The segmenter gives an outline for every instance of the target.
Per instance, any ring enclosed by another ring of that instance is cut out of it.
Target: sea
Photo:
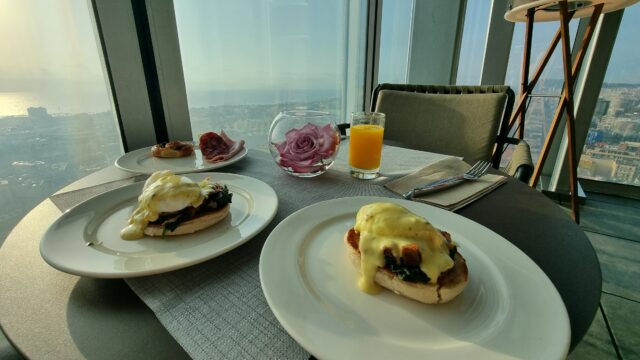
[[[277,104],[314,101],[333,99],[340,98],[344,96],[341,88],[331,89],[293,89],[281,88],[279,89],[257,89],[235,90],[217,90],[195,91],[187,92],[189,107],[193,107],[197,108],[222,105],[254,105]]]
[[[112,107],[110,98],[106,91],[82,92],[61,91],[56,93],[48,92],[0,92],[0,118],[8,116],[20,116],[27,115],[27,107],[45,107],[49,114],[99,113],[109,111]],[[202,108],[221,105],[254,105],[291,103],[305,101],[313,101],[340,98],[343,96],[340,89],[253,89],[249,90],[212,90],[187,92],[187,96],[190,108]]]
[[[58,92],[54,93],[24,92],[0,92],[0,117],[27,115],[27,108],[32,107],[45,107],[50,114],[98,113],[107,111],[111,109],[111,102],[107,92],[102,92],[88,93],[84,92],[80,93]]]

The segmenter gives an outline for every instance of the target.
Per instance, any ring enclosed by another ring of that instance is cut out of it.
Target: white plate
[[[274,314],[291,336],[316,357],[326,359],[509,359],[513,358],[564,359],[569,349],[570,339],[569,319],[561,298],[551,282],[537,265],[516,247],[487,228],[456,214],[420,203],[388,198],[354,197],[321,202],[298,211],[284,220],[272,231],[263,248],[260,260],[260,274],[263,291]],[[437,227],[451,233],[467,261],[471,280],[463,293],[449,303],[440,305],[426,305],[400,296],[386,290],[376,296],[363,293],[357,288],[357,274],[347,257],[342,235],[354,224],[356,212],[362,205],[377,201],[388,201],[398,203],[429,220]]]
[[[165,170],[170,170],[177,174],[214,170],[234,163],[240,160],[246,156],[248,152],[246,147],[233,157],[225,161],[214,163],[210,163],[204,160],[200,149],[194,147],[194,154],[188,157],[174,158],[159,158],[151,155],[151,146],[126,153],[118,158],[115,162],[116,167],[126,171],[137,173],[150,174],[156,171]]]
[[[51,225],[42,238],[40,245],[40,252],[45,261],[55,268],[68,273],[85,276],[103,278],[121,278],[156,274],[190,266],[215,257],[231,250],[249,240],[266,226],[274,218],[278,205],[277,195],[269,185],[252,177],[223,173],[200,173],[185,175],[197,182],[208,176],[214,181],[226,184],[233,195],[229,216],[211,227],[193,234],[170,237],[148,237],[131,241],[122,240],[119,236],[120,230],[126,226],[128,217],[137,205],[137,198],[141,192],[144,183],[132,184],[101,194],[82,203],[66,212]],[[95,245],[86,246],[89,241]]]

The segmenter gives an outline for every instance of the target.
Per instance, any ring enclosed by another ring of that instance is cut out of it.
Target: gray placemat
[[[310,355],[286,333],[272,313],[262,292],[259,276],[259,258],[262,247],[271,230],[282,220],[297,210],[320,201],[351,196],[376,196],[399,197],[382,185],[388,181],[443,157],[439,155],[386,148],[383,158],[383,176],[376,180],[364,181],[354,179],[349,175],[345,154],[346,147],[342,147],[340,157],[335,166],[323,175],[310,179],[295,178],[284,173],[275,164],[268,153],[252,150],[244,160],[219,170],[226,172],[246,175],[262,180],[274,188],[280,201],[276,216],[269,226],[247,243],[228,253],[199,265],[163,274],[125,280],[128,284],[149,307],[169,332],[193,359],[307,359]],[[128,179],[57,195],[50,198],[63,211],[90,197],[113,188],[131,183],[136,179]]]
[[[273,187],[279,197],[279,207],[276,216],[269,226],[248,243],[224,255],[196,266],[164,274],[127,280],[128,284],[153,311],[166,328],[194,359],[307,359],[310,355],[292,339],[281,326],[271,311],[262,292],[259,277],[259,256],[264,242],[271,231],[278,223],[296,210],[323,200],[349,196],[370,195],[396,197],[393,193],[376,183],[369,183],[356,180],[343,172],[333,169],[321,176],[311,179],[300,179],[287,175],[276,167],[268,154],[252,152],[241,164],[224,168],[224,171],[250,176],[261,180]]]

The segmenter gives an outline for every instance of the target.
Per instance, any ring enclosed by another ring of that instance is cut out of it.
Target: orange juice
[[[349,164],[355,168],[367,170],[372,170],[380,168],[381,153],[383,141],[384,127],[377,125],[360,124],[350,127],[349,154]]]

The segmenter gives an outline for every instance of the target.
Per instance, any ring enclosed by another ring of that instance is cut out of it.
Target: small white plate
[[[193,234],[163,237],[148,237],[131,241],[122,240],[118,234],[127,224],[127,219],[137,205],[137,198],[142,191],[143,183],[136,183],[103,193],[80,204],[66,212],[52,224],[41,239],[40,252],[45,261],[56,269],[72,274],[100,278],[122,278],[156,274],[186,267],[208,260],[231,250],[249,240],[268,225],[275,215],[278,207],[277,195],[271,187],[262,181],[246,176],[223,173],[199,173],[186,175],[196,182],[210,176],[212,181],[226,184],[233,195],[229,215],[219,223]]]
[[[259,269],[263,291],[274,314],[291,336],[316,357],[325,359],[522,359],[564,359],[569,349],[570,339],[569,319],[562,300],[553,284],[533,261],[511,243],[485,227],[456,214],[424,204],[397,199],[368,197],[352,197],[321,202],[298,211],[284,220],[272,231],[262,250]],[[449,303],[438,305],[426,305],[400,296],[386,290],[376,295],[365,294],[357,288],[357,273],[347,256],[343,235],[354,223],[356,213],[362,205],[377,201],[395,202],[428,219],[434,226],[451,233],[469,267],[469,283],[463,293]]]
[[[195,146],[194,153],[190,156],[178,158],[159,158],[151,155],[151,146],[126,153],[118,158],[115,162],[115,166],[123,170],[136,173],[151,174],[156,171],[169,170],[177,174],[214,170],[234,163],[240,160],[246,156],[248,152],[246,147],[233,157],[225,161],[214,163],[210,163],[203,159],[202,152]]]

